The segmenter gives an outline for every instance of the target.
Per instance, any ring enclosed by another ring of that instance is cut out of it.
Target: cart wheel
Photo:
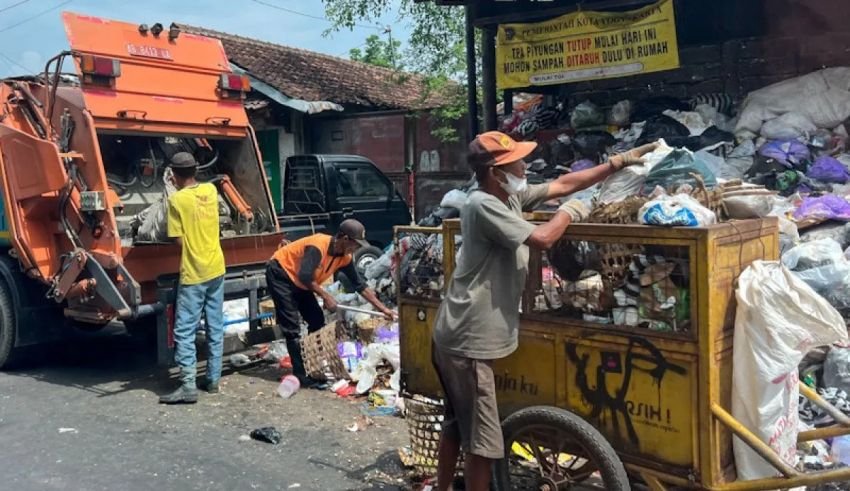
[[[559,408],[540,406],[525,409],[511,415],[503,423],[506,457],[495,464],[494,488],[499,491],[528,490],[550,491],[576,489],[602,489],[612,491],[627,491],[631,489],[625,469],[612,447],[596,429],[575,414]]]

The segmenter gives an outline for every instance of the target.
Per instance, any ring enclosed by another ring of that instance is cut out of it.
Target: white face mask
[[[506,178],[508,182],[499,182],[502,189],[510,195],[514,195],[518,193],[526,190],[528,186],[526,178],[520,178],[508,172],[500,171]]]

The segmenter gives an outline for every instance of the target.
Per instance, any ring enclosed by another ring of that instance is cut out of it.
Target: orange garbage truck
[[[71,49],[49,60],[42,75],[0,80],[0,192],[3,204],[0,214],[0,367],[9,364],[18,348],[63,338],[70,324],[97,327],[122,320],[129,329],[155,331],[160,362],[170,362],[173,340],[171,333],[180,249],[166,237],[167,197],[174,192],[167,163],[174,152],[189,151],[198,159],[200,180],[215,183],[220,191],[219,214],[222,244],[227,264],[225,298],[248,298],[250,333],[257,342],[274,335],[260,326],[257,303],[265,287],[264,264],[281,241],[275,209],[255,138],[242,103],[249,86],[248,79],[232,72],[220,40],[181,32],[179,26],[133,24],[66,12],[62,16]],[[62,72],[72,65],[75,73]],[[253,339],[242,335],[243,344]]]

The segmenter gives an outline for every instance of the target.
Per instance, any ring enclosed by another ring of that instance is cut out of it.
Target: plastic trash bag
[[[848,341],[847,329],[840,314],[800,278],[778,262],[756,261],[740,275],[736,292],[737,304],[733,350],[732,415],[776,452],[792,467],[796,464],[797,454],[799,383],[798,366],[808,351],[814,347]],[[778,472],[739,439],[733,439],[734,455],[739,479],[744,480],[776,476]]]
[[[577,129],[604,125],[605,116],[598,106],[589,101],[584,101],[576,106],[571,115],[571,126]]]
[[[645,184],[645,189],[654,189],[656,185],[667,189],[678,187],[686,183],[696,187],[698,182],[691,174],[696,174],[702,177],[704,184],[709,188],[715,187],[717,183],[715,176],[705,162],[695,157],[694,153],[686,149],[675,149],[649,171]]]
[[[695,106],[694,111],[695,112],[701,115],[706,124],[716,126],[721,130],[730,133],[734,131],[734,126],[731,122],[728,116],[718,111],[718,109],[711,105],[707,104],[699,104]]]
[[[850,222],[850,203],[845,199],[841,197],[833,195],[825,195],[820,197],[810,197],[804,198],[802,203],[794,213],[794,217],[796,221],[809,220],[816,220],[820,221],[833,220],[846,222]]]
[[[823,182],[843,184],[847,183],[850,178],[850,173],[845,165],[833,157],[827,156],[823,156],[818,158],[806,173],[807,177]]]
[[[782,264],[794,273],[816,291],[822,293],[845,281],[850,280],[850,263],[845,259],[841,245],[832,239],[821,239],[813,241],[804,242],[782,255],[781,260]]]
[[[732,166],[727,164],[726,160],[705,150],[700,150],[694,154],[695,158],[705,163],[709,170],[714,174],[717,179],[730,180],[742,179],[746,169],[740,170]]]
[[[850,312],[850,263],[844,255],[842,246],[837,242],[831,239],[822,239],[815,241],[805,242],[786,252],[782,257],[782,263],[794,272],[834,307],[846,317]]]
[[[364,276],[366,280],[372,280],[388,276],[390,272],[394,255],[394,251],[392,247],[389,247],[382,256],[368,265],[364,271]]]
[[[763,123],[790,112],[794,112],[807,117],[817,128],[835,128],[850,116],[850,67],[833,67],[798,77],[789,79],[752,92],[748,96],[741,107],[739,120],[735,131],[736,135],[752,137],[760,133]]]
[[[817,126],[806,116],[794,112],[790,112],[764,123],[761,130],[761,136],[770,140],[789,140],[806,137],[818,130]]]
[[[651,169],[673,151],[662,138],[657,149],[643,157],[645,162],[645,165],[636,165],[628,167],[608,177],[601,185],[598,199],[601,204],[610,204],[638,194],[640,192]]]
[[[608,120],[608,124],[623,128],[629,125],[632,108],[631,100],[624,100],[616,103],[612,108]]]
[[[705,149],[714,149],[722,144],[727,144],[731,147],[735,140],[734,134],[722,130],[715,126],[709,126],[698,136],[692,136],[686,140],[685,147],[693,151]]]
[[[663,115],[658,115],[646,120],[642,133],[636,143],[636,146],[662,139],[669,141],[677,137],[686,137],[690,136],[690,132],[687,127],[670,117]]]
[[[459,210],[461,210],[465,203],[467,198],[467,194],[463,191],[457,189],[453,189],[446,193],[440,202],[440,206],[446,208],[453,208]]]
[[[167,227],[168,198],[178,191],[171,181],[172,173],[171,169],[167,168],[163,175],[164,192],[154,203],[133,217],[132,223],[133,227],[138,229],[134,240],[145,242],[166,242],[170,240],[168,236]]]
[[[778,217],[780,237],[780,254],[783,254],[795,246],[800,242],[800,237],[797,225],[792,221],[782,216]],[[768,216],[773,216],[772,214]]]
[[[594,167],[597,165],[591,160],[587,159],[583,159],[575,162],[570,167],[573,172],[577,172],[582,170],[586,170]]]
[[[833,346],[829,352],[824,363],[823,382],[825,387],[830,388],[835,388],[846,392],[850,392],[850,347]]]
[[[672,118],[687,127],[691,136],[697,136],[702,134],[708,127],[701,114],[697,112],[689,111],[680,111],[666,110],[661,114]]]
[[[834,222],[828,222],[806,229],[801,236],[802,242],[808,242],[826,239],[831,239],[838,243],[844,249],[850,247],[850,223]]]
[[[577,133],[572,139],[572,143],[577,155],[581,156],[582,158],[600,161],[603,155],[609,153],[610,148],[614,146],[616,142],[615,138],[611,134],[604,131],[583,131]]]
[[[777,140],[767,142],[758,150],[758,154],[768,159],[772,159],[789,169],[799,167],[809,162],[811,158],[811,154],[807,146],[799,141],[793,140],[784,141]]]
[[[278,444],[282,440],[282,436],[278,430],[274,427],[264,427],[253,430],[250,434],[250,438],[263,442],[270,443],[274,445]]]
[[[650,201],[643,205],[638,214],[640,223],[648,225],[694,227],[711,225],[717,222],[715,213],[703,206],[694,198],[686,194],[679,194],[672,196],[665,195]]]

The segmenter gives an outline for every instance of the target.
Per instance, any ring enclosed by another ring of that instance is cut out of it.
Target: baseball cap
[[[370,246],[369,242],[365,240],[365,228],[363,224],[357,220],[353,219],[347,219],[340,223],[339,230],[340,233],[355,241],[363,247],[368,247]]]
[[[192,154],[187,152],[177,152],[170,159],[171,163],[171,167],[176,168],[189,168],[198,166],[198,163]]]
[[[469,163],[474,167],[483,166],[500,166],[510,164],[529,156],[537,147],[537,142],[518,142],[506,134],[496,131],[490,131],[478,135],[469,145]]]

